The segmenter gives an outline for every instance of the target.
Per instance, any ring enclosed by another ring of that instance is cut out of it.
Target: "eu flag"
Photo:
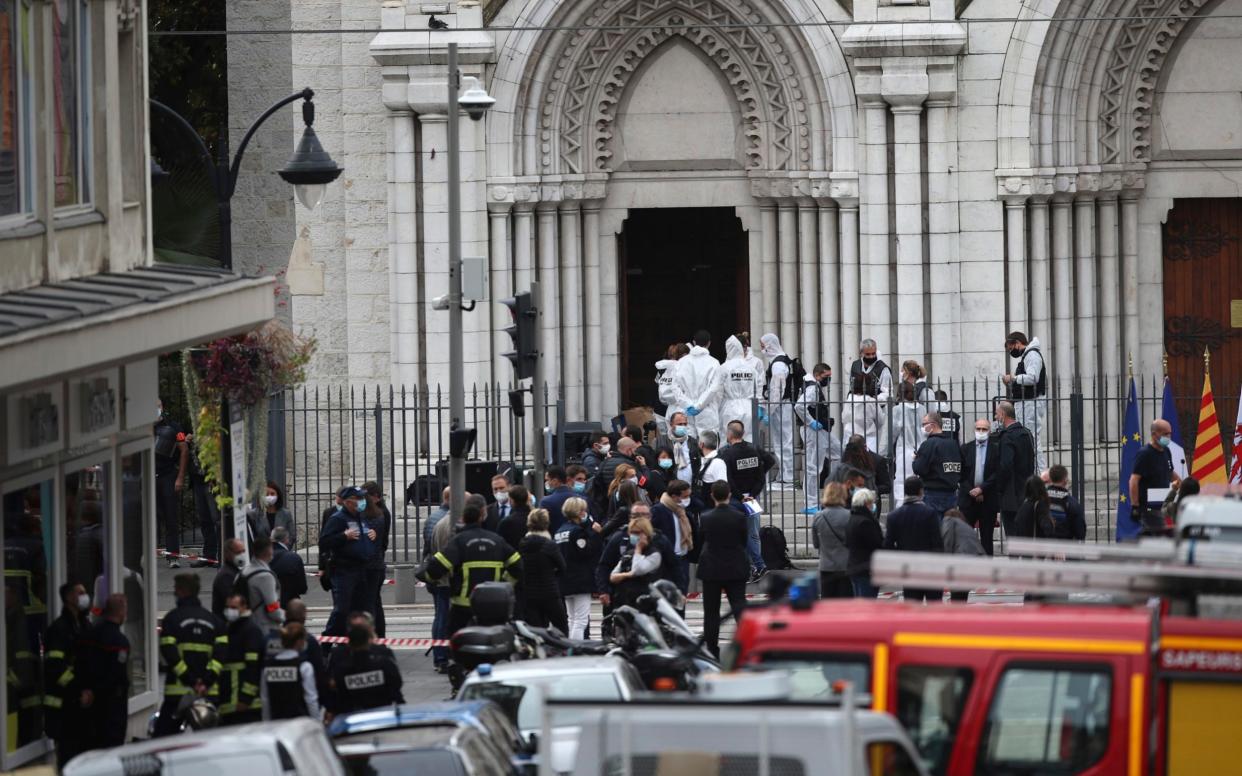
[[[1170,423],[1172,443],[1169,448],[1173,462],[1174,470],[1182,479],[1187,476],[1188,470],[1186,459],[1186,455],[1181,436],[1176,406],[1174,399],[1171,379],[1166,375],[1164,379],[1164,385],[1161,418]]]
[[[1141,532],[1142,524],[1134,519],[1132,512],[1134,506],[1130,502],[1129,482],[1132,474],[1137,456],[1143,445],[1134,380],[1131,376],[1121,443],[1121,471],[1116,526],[1116,540],[1121,541],[1134,538]]]

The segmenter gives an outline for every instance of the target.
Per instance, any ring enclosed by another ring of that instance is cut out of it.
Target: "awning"
[[[226,270],[175,265],[155,265],[118,273],[103,273],[0,295],[0,392],[77,373],[85,373],[253,329],[274,316],[274,278],[248,277]]]

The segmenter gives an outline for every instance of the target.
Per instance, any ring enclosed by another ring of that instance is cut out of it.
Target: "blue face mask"
[[[1166,448],[1170,447],[1172,442],[1171,437],[1166,436],[1159,438],[1158,442],[1160,446]]]
[[[367,499],[357,499],[357,511],[360,512],[365,511],[367,507]]]
[[[659,464],[660,468],[665,469],[670,469],[673,465],[673,460],[666,458],[659,460]]]
[[[586,483],[582,482],[573,482],[573,490],[578,493],[583,493],[586,489]]]
[[[635,547],[639,544],[640,536],[634,534],[630,534],[629,539],[630,545]]]
[[[688,426],[675,426],[674,429],[674,435],[678,437],[685,437],[688,432]]]

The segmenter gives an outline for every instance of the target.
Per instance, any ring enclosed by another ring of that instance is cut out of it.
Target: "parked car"
[[[423,774],[412,765],[422,762],[456,762],[468,774],[522,774],[533,768],[532,751],[514,724],[498,705],[485,700],[468,702],[440,702],[391,706],[349,714],[334,719],[328,731],[338,752],[350,764],[353,773],[371,773],[366,766],[381,772]],[[456,730],[469,731],[458,736]],[[427,749],[427,754],[414,754]]]
[[[481,666],[466,677],[457,699],[464,701],[486,699],[497,703],[515,724],[528,742],[535,743],[540,728],[544,702],[548,697],[626,702],[646,689],[636,669],[625,660],[611,656],[574,656]],[[559,773],[568,772],[572,767],[577,744],[578,728],[572,725],[564,725],[551,730],[552,741],[543,750],[550,753],[552,769]]]
[[[222,774],[257,776],[295,773],[299,776],[345,776],[345,768],[320,724],[308,718],[225,727],[133,743],[110,749],[87,752],[74,758],[64,769],[65,776],[127,776],[135,772],[134,763],[147,763],[142,773],[162,773],[180,776],[218,776]]]

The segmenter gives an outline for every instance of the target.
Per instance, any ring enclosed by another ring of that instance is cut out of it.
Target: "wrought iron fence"
[[[271,404],[269,424],[272,441],[269,468],[287,488],[287,502],[298,523],[303,553],[312,561],[323,512],[334,504],[334,494],[342,485],[374,480],[380,483],[396,519],[389,550],[391,561],[415,561],[421,556],[422,528],[427,517],[440,505],[440,491],[446,484],[450,420],[448,395],[440,388],[365,387],[310,387],[285,393]],[[840,460],[841,449],[861,417],[870,414],[884,418],[870,449],[894,461],[895,478],[905,476],[901,455],[914,452],[902,444],[912,419],[921,440],[921,417],[929,408],[959,417],[959,441],[968,441],[976,418],[992,419],[995,402],[1006,396],[1006,386],[998,380],[982,378],[935,382],[927,386],[930,397],[943,390],[945,398],[904,405],[892,399],[862,404],[839,396],[823,400],[833,420],[827,447],[798,420],[792,421],[792,446],[781,445],[778,419],[784,411],[779,402],[753,401],[747,426],[759,429],[758,443],[780,458],[788,457],[792,489],[767,488],[761,496],[765,522],[782,528],[794,556],[814,557],[810,525],[819,500],[819,474]],[[1073,492],[1085,508],[1088,541],[1105,542],[1113,540],[1120,473],[1121,438],[1129,380],[1110,378],[1049,387],[1039,441],[1048,465],[1059,463],[1069,468]],[[530,411],[518,418],[511,410],[508,389],[496,384],[468,389],[463,425],[479,432],[472,458],[484,462],[468,470],[468,489],[489,494],[490,478],[498,462],[510,464],[517,477],[532,469]],[[546,387],[539,394],[547,409],[549,462],[567,465],[579,458],[556,388]],[[1155,376],[1135,379],[1142,438],[1147,438],[1147,425],[1162,414],[1163,380]],[[1222,417],[1233,417],[1237,400],[1222,396],[1218,408]],[[794,418],[807,417],[808,402],[786,403]],[[1194,430],[1182,422],[1187,457],[1193,448]],[[1198,403],[1199,396],[1177,396],[1179,408]],[[891,494],[883,501],[886,512],[894,504]],[[806,478],[808,448],[813,475]],[[780,462],[769,476],[779,477]]]

